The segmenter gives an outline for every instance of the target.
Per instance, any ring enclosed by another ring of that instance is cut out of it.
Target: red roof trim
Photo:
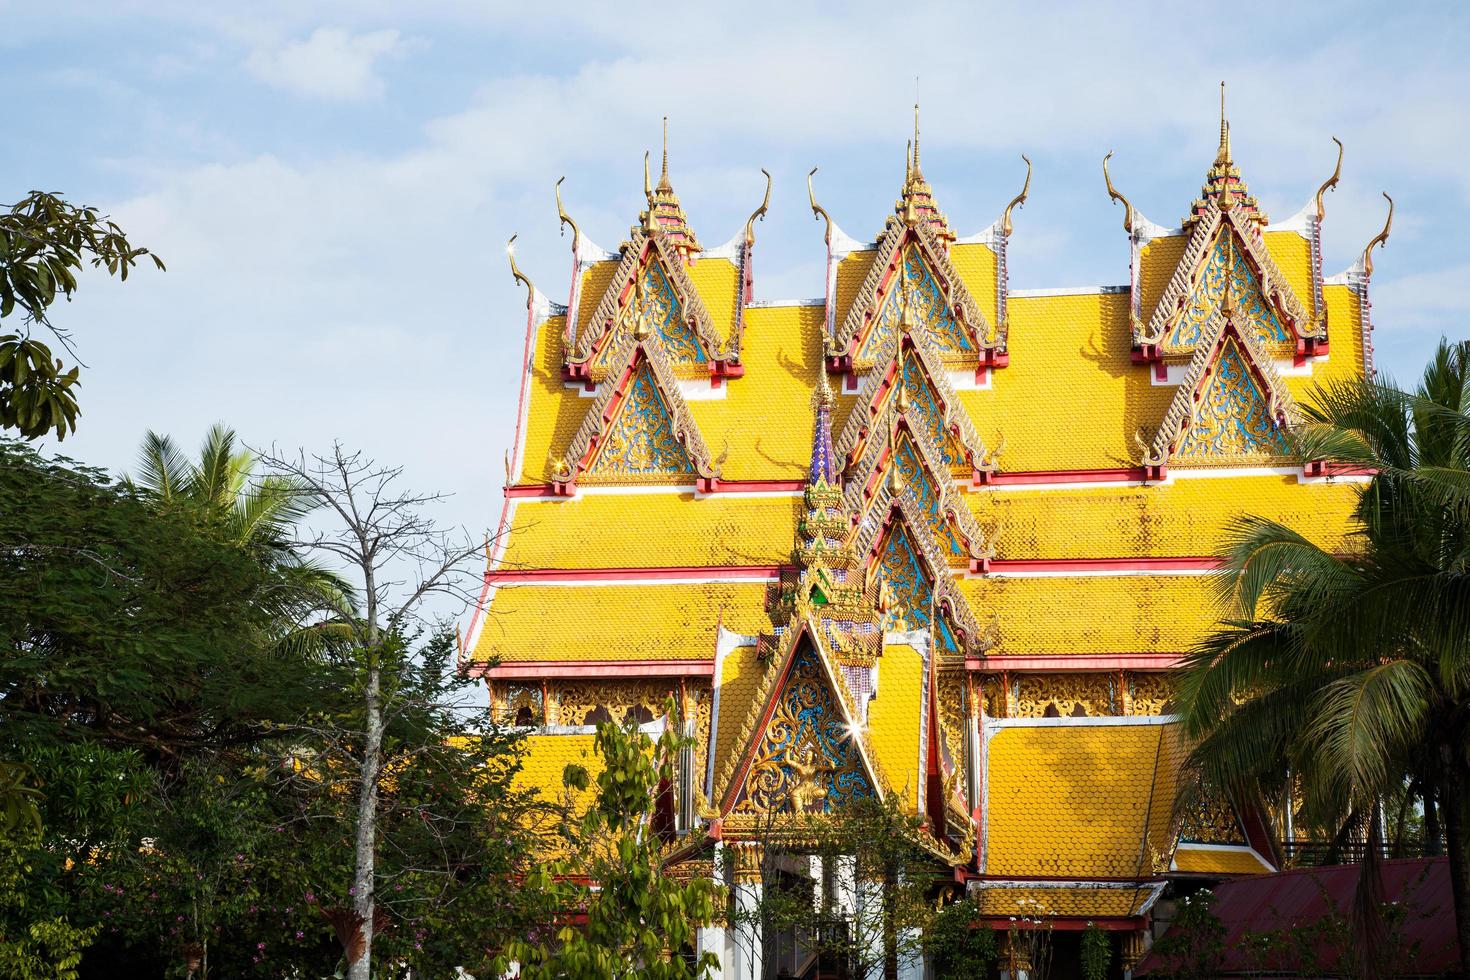
[[[501,662],[491,668],[481,664],[470,667],[470,675],[500,679],[527,679],[554,676],[561,678],[584,677],[712,677],[714,673],[714,660],[663,660],[554,661],[529,661]]]

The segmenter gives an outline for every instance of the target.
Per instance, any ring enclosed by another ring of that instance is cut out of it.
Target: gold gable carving
[[[609,375],[624,349],[637,341],[638,319],[654,313],[659,322],[647,322],[652,335],[662,340],[667,336],[675,339],[669,362],[680,374],[709,375],[708,361],[739,361],[740,340],[738,323],[730,338],[720,338],[709,312],[690,279],[680,253],[661,230],[650,232],[636,231],[624,247],[616,271],[582,331],[568,351],[568,365],[580,365],[595,382]],[[655,269],[663,277],[649,290],[651,274]],[[682,358],[672,355],[682,350]]]
[[[1005,350],[1005,335],[991,327],[953,266],[944,248],[927,227],[890,223],[878,245],[876,255],[839,329],[827,340],[828,357],[854,356],[853,368],[864,371],[885,362],[895,339],[900,335],[898,319],[902,314],[902,305],[890,301],[920,293],[919,308],[911,309],[916,333],[922,333],[943,363],[975,363],[983,350]],[[949,350],[941,350],[929,325],[937,320],[942,324]],[[965,338],[968,350],[957,343],[958,338]],[[912,262],[914,269],[912,280],[908,270]]]
[[[717,478],[719,466],[710,453],[677,386],[665,353],[659,345],[641,340],[625,348],[595,400],[569,446],[561,466],[569,482],[584,473],[617,482],[667,482],[672,477]]]

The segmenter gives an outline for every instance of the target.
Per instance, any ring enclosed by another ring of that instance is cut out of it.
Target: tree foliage
[[[66,369],[47,344],[31,336],[31,327],[42,325],[70,351],[70,335],[51,321],[49,311],[58,298],[70,299],[78,287],[77,274],[88,264],[124,281],[141,259],[149,258],[160,271],[165,264],[147,249],[133,245],[119,226],[93,207],[71,205],[56,193],[34,191],[0,214],[0,320],[16,315],[24,323],[21,332],[0,334],[0,429],[14,429],[29,440],[53,430],[59,440],[75,428],[79,409],[74,390],[78,384],[79,368]]]

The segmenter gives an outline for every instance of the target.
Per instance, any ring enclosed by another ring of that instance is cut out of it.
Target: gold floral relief
[[[964,749],[966,678],[962,671],[948,671],[938,674],[938,704],[945,749],[948,753],[950,768],[963,770]]]
[[[1189,806],[1182,815],[1179,837],[1181,842],[1215,844],[1246,844],[1245,836],[1234,809],[1223,795],[1209,795]]]
[[[1217,361],[1211,366],[1203,395],[1195,405],[1193,416],[1174,457],[1182,461],[1211,460],[1239,457],[1285,458],[1291,456],[1292,450],[1285,432],[1271,413],[1270,404],[1234,337],[1229,337],[1220,350]]]
[[[1161,672],[1129,673],[1127,679],[1131,694],[1130,715],[1161,715],[1170,713],[1172,709],[1172,683],[1169,675]]]
[[[655,679],[622,681],[559,681],[553,695],[556,724],[572,726],[590,724],[589,717],[600,709],[606,713],[608,719],[621,724],[628,720],[629,712],[640,708],[638,720],[651,720],[663,717],[666,699],[677,693],[677,682]]]
[[[1073,717],[1096,717],[1113,715],[1115,701],[1114,676],[1102,673],[1081,674],[1026,674],[1019,677],[1016,717],[1032,718],[1052,716]]]
[[[608,425],[604,441],[586,472],[591,475],[637,477],[656,475],[689,475],[694,473],[694,467],[684,446],[676,434],[673,417],[656,382],[651,367],[646,363],[641,363],[630,381],[614,418]]]

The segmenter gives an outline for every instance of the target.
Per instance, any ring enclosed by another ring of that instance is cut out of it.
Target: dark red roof
[[[1294,870],[1228,881],[1215,887],[1212,911],[1225,927],[1223,972],[1260,974],[1263,965],[1286,972],[1301,966],[1290,953],[1267,963],[1253,962],[1242,939],[1302,927],[1311,927],[1334,915],[1340,922],[1350,922],[1361,871],[1359,864]],[[1395,929],[1394,945],[1403,951],[1396,976],[1439,976],[1459,965],[1447,858],[1387,860],[1380,862],[1383,900],[1395,904],[1403,916]],[[1331,968],[1342,951],[1331,930],[1313,934],[1312,957],[1317,968]],[[1136,969],[1135,976],[1166,972],[1152,953]]]

